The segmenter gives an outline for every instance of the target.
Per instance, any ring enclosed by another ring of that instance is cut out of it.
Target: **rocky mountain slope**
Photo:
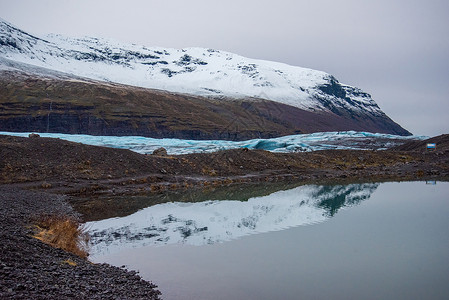
[[[385,115],[367,93],[357,88],[339,83],[336,78],[323,72],[272,62],[246,58],[230,53],[204,48],[170,49],[131,45],[95,38],[69,38],[57,35],[37,37],[27,33],[0,19],[0,75],[2,92],[0,102],[3,109],[0,116],[0,130],[23,131],[28,130],[72,133],[138,135],[161,137],[240,139],[255,137],[269,137],[297,133],[307,133],[321,131],[358,130],[405,135],[410,134]]]

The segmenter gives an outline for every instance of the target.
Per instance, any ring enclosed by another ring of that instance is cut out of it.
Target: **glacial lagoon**
[[[254,186],[252,192],[242,189],[240,194],[234,190],[228,193],[224,189],[217,193],[193,194],[191,202],[187,194],[183,197],[167,196],[167,202],[158,200],[155,204],[125,215],[87,223],[91,236],[91,261],[103,262],[137,271],[145,279],[150,280],[158,285],[164,299],[448,299],[449,288],[449,182],[403,182],[398,183],[372,183],[341,185],[317,185],[276,187],[274,191],[261,186]]]

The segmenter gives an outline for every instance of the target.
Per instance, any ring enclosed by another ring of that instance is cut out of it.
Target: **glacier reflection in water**
[[[355,205],[368,198],[377,188],[379,184],[359,184],[327,186],[310,185],[297,187],[289,190],[276,192],[267,196],[250,198],[246,201],[239,201],[219,200],[196,203],[165,203],[152,206],[125,217],[108,219],[87,223],[91,237],[91,254],[95,256],[119,251],[128,248],[134,248],[149,245],[183,244],[196,245],[202,245],[218,243],[232,240],[248,235],[281,230],[293,227],[321,222],[331,217],[341,208]]]

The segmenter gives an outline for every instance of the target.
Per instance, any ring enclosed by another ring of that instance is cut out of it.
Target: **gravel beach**
[[[23,190],[0,186],[0,251],[1,255],[0,268],[0,299],[159,299],[160,293],[152,283],[142,280],[138,274],[105,264],[95,264],[59,249],[54,248],[32,237],[33,233],[31,223],[34,218],[43,214],[72,215],[76,214],[67,203],[64,196],[52,195],[46,193]]]

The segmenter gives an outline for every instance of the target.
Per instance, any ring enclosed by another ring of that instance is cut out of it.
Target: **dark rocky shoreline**
[[[76,214],[68,204],[63,196],[33,191],[28,191],[4,186],[0,186],[0,250],[1,254],[0,271],[0,299],[159,299],[160,294],[155,285],[143,280],[134,272],[104,264],[94,264],[77,256],[52,247],[32,237],[32,218],[44,214],[57,214],[72,215]]]

